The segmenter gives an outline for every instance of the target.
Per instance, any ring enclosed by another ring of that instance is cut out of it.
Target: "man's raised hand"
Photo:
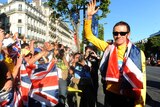
[[[88,5],[87,8],[88,6],[87,11],[87,17],[90,21],[91,20],[93,15],[99,10],[99,6],[97,9],[96,6],[96,0],[92,0],[91,3],[90,1]]]

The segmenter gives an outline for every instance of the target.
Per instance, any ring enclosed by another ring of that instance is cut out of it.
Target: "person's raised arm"
[[[32,54],[34,54],[34,42],[36,41],[32,40],[31,39],[30,46],[29,47]]]
[[[22,55],[20,55],[18,59],[17,57],[17,61],[16,64],[13,69],[12,75],[15,81],[16,76],[17,77],[19,70],[20,67],[22,63],[23,57],[22,59]]]
[[[33,57],[28,61],[28,64],[31,64],[29,65],[33,64],[41,58],[47,53],[49,52],[46,50],[44,50],[42,51]]]
[[[101,50],[104,51],[108,45],[108,43],[106,41],[102,40],[101,40],[95,36],[93,34],[91,28],[92,20],[92,16],[99,10],[99,6],[97,9],[96,6],[96,0],[93,1],[93,0],[87,5],[87,20],[85,20],[84,30],[85,32],[85,38],[94,45]]]
[[[31,64],[33,64],[38,60],[44,56],[47,56],[49,54],[49,50],[50,51],[54,48],[49,44],[51,43],[46,42],[45,41],[44,46],[41,52],[36,55],[30,59],[28,63]]]

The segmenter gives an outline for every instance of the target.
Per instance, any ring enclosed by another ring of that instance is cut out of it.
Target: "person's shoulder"
[[[144,51],[142,50],[140,50],[141,55],[144,56],[145,56]]]
[[[90,67],[88,65],[84,65],[83,67],[85,71],[90,71]]]

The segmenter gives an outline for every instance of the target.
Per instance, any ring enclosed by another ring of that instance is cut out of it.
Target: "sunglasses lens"
[[[119,36],[118,35],[119,32],[113,32],[114,37],[115,36]]]
[[[113,32],[114,37],[115,36],[118,36],[119,33],[121,36],[124,36],[129,32]]]
[[[122,36],[124,36],[128,33],[126,32],[120,32],[121,37]]]

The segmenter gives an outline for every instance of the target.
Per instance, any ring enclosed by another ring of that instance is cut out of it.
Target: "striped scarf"
[[[102,77],[107,81],[118,82],[122,74],[125,80],[126,79],[131,86],[132,86],[133,90],[139,90],[143,88],[143,77],[142,68],[141,57],[141,53],[139,49],[134,45],[130,42],[128,42],[126,51],[124,56],[123,63],[123,64],[120,70],[118,67],[117,49],[116,46],[113,44],[108,46],[102,58],[100,65],[100,69]]]

